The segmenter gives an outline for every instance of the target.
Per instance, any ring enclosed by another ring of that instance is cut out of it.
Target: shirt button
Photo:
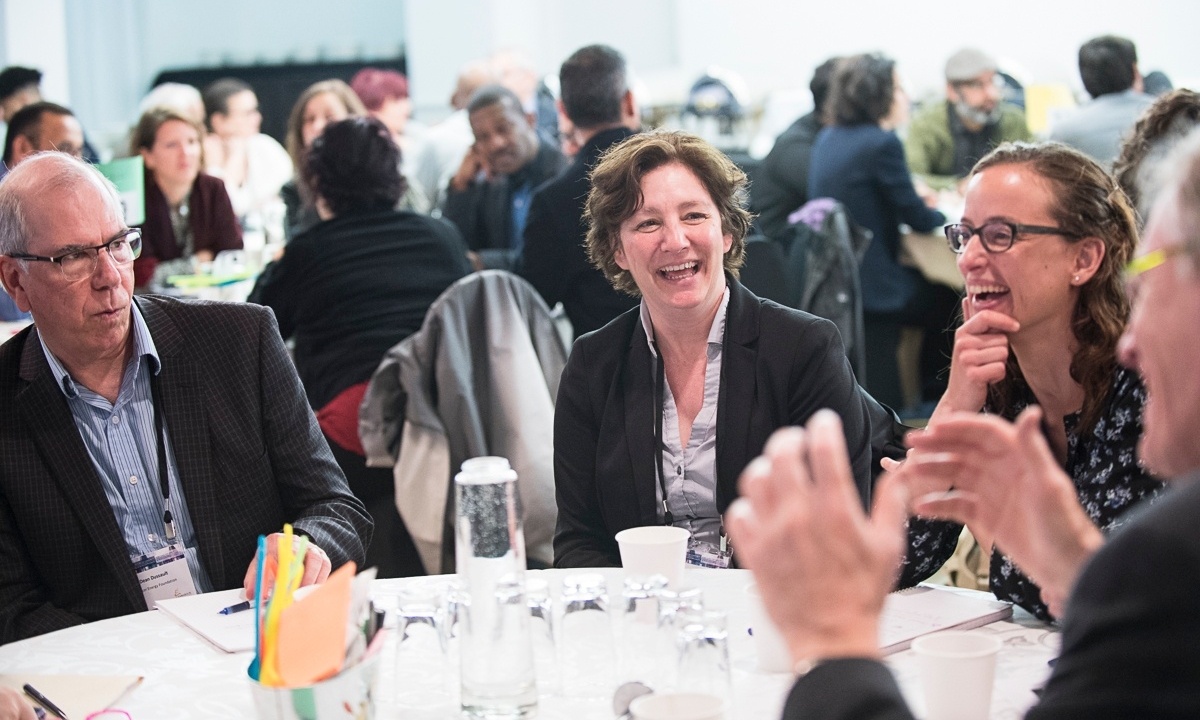
[[[129,477],[129,481],[131,485],[136,485],[138,481],[138,479],[136,475],[132,475]]]
[[[157,536],[153,533],[148,533],[147,536],[148,541],[153,542],[157,541]]]
[[[683,470],[682,466],[677,466],[676,470],[677,474],[678,475],[682,475]]]
[[[112,425],[118,425],[120,424],[120,420],[119,416],[114,415],[111,420]]]

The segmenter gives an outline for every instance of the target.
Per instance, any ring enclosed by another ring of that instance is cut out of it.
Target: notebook
[[[253,650],[255,641],[254,634],[255,613],[251,610],[227,615],[219,614],[221,609],[237,603],[243,599],[242,590],[234,589],[157,601],[157,609],[167,614],[219,649],[231,653]]]
[[[886,655],[907,649],[915,638],[935,632],[952,629],[964,630],[978,627],[1012,617],[1012,605],[977,594],[949,588],[923,584],[912,588],[891,593],[886,598],[880,625],[880,649]]]
[[[94,712],[112,707],[119,707],[123,699],[142,682],[142,677],[135,675],[54,675],[32,674],[0,674],[0,685],[20,691],[25,683],[30,684],[66,713],[68,717],[81,719]],[[28,702],[33,702],[30,698],[23,696]]]

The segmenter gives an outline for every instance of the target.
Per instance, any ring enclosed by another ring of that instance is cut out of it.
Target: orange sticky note
[[[293,603],[282,611],[278,622],[277,665],[280,677],[285,687],[302,687],[335,675],[341,670],[345,657],[347,617],[351,600],[352,583],[356,570],[354,562],[348,562],[329,576],[328,580],[302,599]]]

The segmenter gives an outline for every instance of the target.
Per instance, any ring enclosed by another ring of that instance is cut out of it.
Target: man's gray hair
[[[1193,267],[1200,269],[1200,126],[1175,145],[1172,153],[1173,157],[1158,167],[1159,182],[1149,205],[1161,211],[1161,202],[1176,202],[1180,225],[1178,229],[1182,235],[1181,244],[1191,259]],[[1152,211],[1150,222],[1155,222]]]
[[[104,221],[114,220],[119,223],[124,223],[123,205],[112,183],[88,163],[64,153],[54,151],[38,153],[19,163],[0,183],[0,255],[27,252],[29,236],[28,217],[24,206],[26,198],[82,185],[89,185],[95,188],[104,199],[108,214]]]

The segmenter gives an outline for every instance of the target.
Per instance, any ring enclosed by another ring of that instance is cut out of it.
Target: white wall
[[[677,101],[707,66],[716,64],[743,75],[755,100],[772,89],[805,87],[814,66],[829,56],[878,49],[894,56],[915,95],[939,89],[943,59],[964,44],[994,53],[1025,82],[1064,82],[1078,87],[1075,50],[1087,38],[1112,31],[1136,41],[1144,69],[1163,68],[1177,84],[1200,86],[1200,53],[1193,51],[1195,29],[1200,26],[1200,4],[1191,0],[1102,0],[975,2],[956,0],[845,0],[836,3],[807,0],[347,0],[337,4],[313,0],[0,0],[5,10],[1,23],[3,63],[36,62],[46,71],[47,96],[71,102],[92,136],[105,136],[130,121],[135,105],[154,75],[166,68],[243,62],[388,57],[407,46],[414,100],[420,112],[442,113],[457,70],[462,64],[502,48],[522,48],[542,72],[552,73],[570,52],[587,43],[606,42],[625,53],[658,102]],[[65,13],[66,52],[55,38],[55,7]]]

